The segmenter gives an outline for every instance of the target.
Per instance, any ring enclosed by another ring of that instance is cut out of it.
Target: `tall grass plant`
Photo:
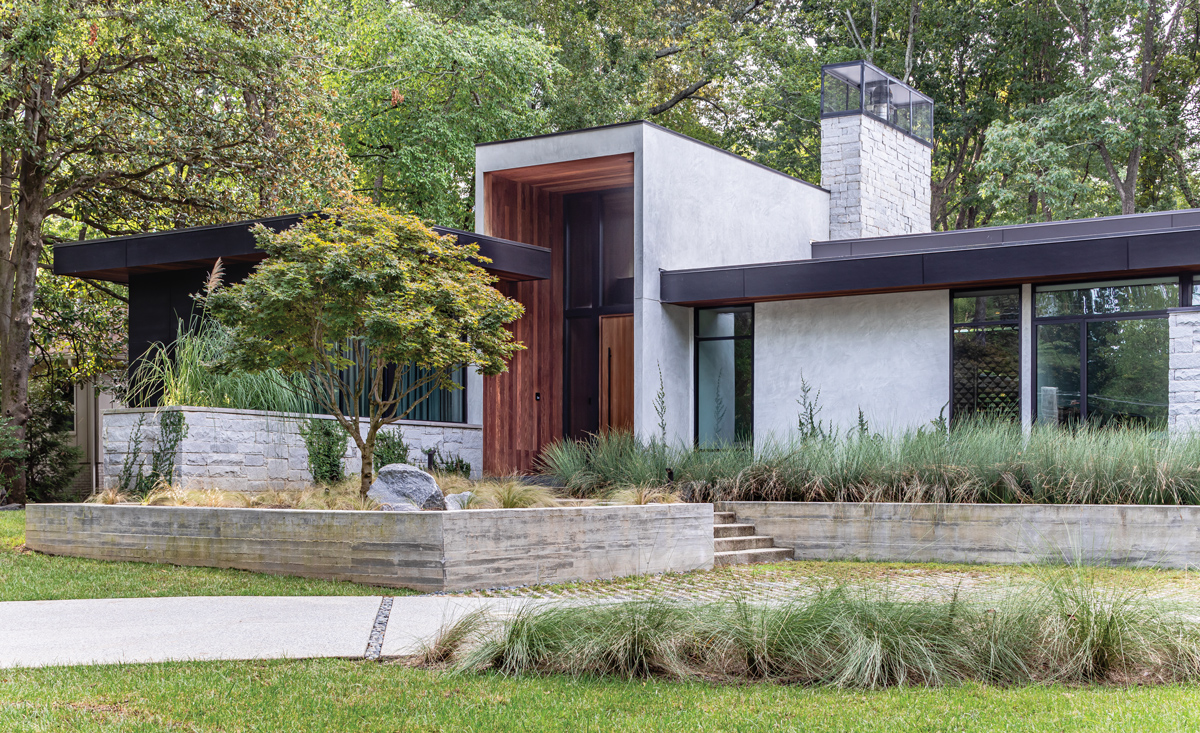
[[[1004,421],[975,421],[957,425],[948,431],[926,428],[888,434],[857,431],[784,441],[769,441],[755,449],[739,445],[703,450],[644,441],[629,433],[610,433],[579,441],[562,441],[549,446],[543,453],[544,471],[558,478],[574,496],[591,498],[635,486],[672,486],[690,500],[747,500],[1191,505],[1200,503],[1200,436],[1168,434],[1147,429],[1082,426],[1072,429],[1039,426],[1026,433],[1019,425]]]

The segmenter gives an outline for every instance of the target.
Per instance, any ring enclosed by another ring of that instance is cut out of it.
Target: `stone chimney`
[[[826,65],[822,69],[821,112],[821,185],[830,190],[830,236],[832,240],[930,232],[931,164],[933,101],[865,61]]]

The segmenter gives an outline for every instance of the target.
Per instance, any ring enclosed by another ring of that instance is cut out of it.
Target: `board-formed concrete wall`
[[[773,537],[777,546],[792,548],[796,560],[849,560],[1012,564],[1054,562],[1190,568],[1200,565],[1200,506],[925,504],[889,503],[719,502],[716,511],[734,511],[739,522],[753,523],[757,534]]]
[[[127,457],[132,449],[131,437],[141,421],[142,446],[139,460],[148,467],[160,435],[159,415],[167,411],[183,412],[188,431],[177,458],[175,479],[186,488],[217,489],[232,491],[294,490],[305,489],[312,482],[307,463],[307,450],[300,430],[309,418],[332,419],[328,417],[200,407],[166,407],[155,409],[122,409],[105,411],[103,428],[104,464],[104,487],[116,487]],[[399,430],[410,449],[409,462],[423,467],[426,463],[425,450],[438,450],[444,458],[460,456],[471,464],[473,472],[477,477],[482,467],[482,426],[468,424],[404,421],[384,430]],[[347,473],[357,473],[361,467],[361,456],[353,442],[348,440],[345,464]]]
[[[756,444],[772,439],[783,440],[796,433],[802,377],[811,386],[813,398],[820,391],[821,418],[844,430],[855,426],[860,407],[873,430],[888,431],[921,426],[938,417],[950,398],[950,308],[948,291],[927,291],[761,303],[755,305],[754,426]]]
[[[711,504],[696,504],[427,512],[368,512],[76,504],[30,504],[26,511],[26,546],[42,553],[100,559],[230,568],[434,591],[473,589],[603,578],[712,568],[713,561],[713,509]]]

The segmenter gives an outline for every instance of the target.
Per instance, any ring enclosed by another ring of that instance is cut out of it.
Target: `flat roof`
[[[763,169],[829,194],[829,190],[811,182],[788,174],[720,147],[697,139],[647,120],[632,121],[571,130],[567,130],[519,138],[514,138],[480,143],[476,143],[476,148],[533,141],[542,139],[589,133],[595,131],[639,125],[646,126],[735,158],[747,164]],[[504,171],[498,171],[487,171],[491,173]]]
[[[1200,210],[1179,211],[949,232],[813,243],[813,259],[737,266],[668,271],[660,273],[661,302],[683,305],[713,305],[912,290],[982,287],[1030,282],[1063,281],[1200,271]]]
[[[128,284],[130,274],[211,266],[216,260],[257,262],[265,258],[265,253],[258,249],[251,228],[260,223],[277,232],[297,224],[305,214],[290,215],[106,238],[56,244],[54,250],[54,274]],[[462,244],[478,244],[481,255],[493,261],[484,268],[506,280],[549,279],[551,272],[551,255],[548,249],[446,227],[434,226],[435,231],[443,235],[455,235]]]

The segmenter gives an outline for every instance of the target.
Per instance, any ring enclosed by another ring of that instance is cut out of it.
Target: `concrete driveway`
[[[501,614],[525,602],[521,600],[427,596],[386,597],[275,597],[228,596],[9,602],[0,602],[0,629],[19,630],[0,636],[0,667],[20,667],[157,662],[181,660],[222,660],[319,657],[372,658],[416,653],[443,628],[475,609],[487,608]]]

